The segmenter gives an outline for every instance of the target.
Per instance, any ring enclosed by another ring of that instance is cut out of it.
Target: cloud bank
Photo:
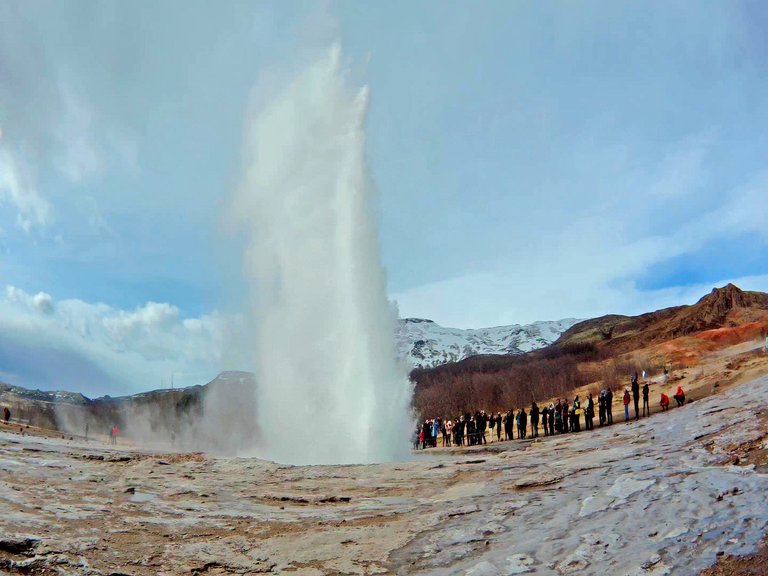
[[[149,302],[132,310],[119,310],[104,304],[94,304],[75,299],[55,301],[48,293],[30,294],[13,286],[6,286],[4,295],[0,299],[0,362],[3,367],[2,378],[10,383],[27,386],[75,390],[87,394],[123,394],[170,386],[172,382],[177,386],[203,384],[213,379],[222,368],[225,344],[238,320],[214,313],[195,318],[185,318],[175,306],[165,303]]]

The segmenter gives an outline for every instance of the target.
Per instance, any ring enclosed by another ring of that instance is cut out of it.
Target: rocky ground
[[[169,454],[53,436],[21,435],[15,426],[0,431],[0,574],[298,574],[463,574],[476,576],[520,574],[696,574],[720,561],[710,574],[732,574],[728,562],[739,563],[739,556],[756,553],[768,523],[766,457],[768,422],[768,376],[732,386],[716,394],[651,418],[573,435],[496,444],[485,450],[428,451],[414,455],[413,461],[378,465],[290,467],[253,459],[225,459],[196,454]]]

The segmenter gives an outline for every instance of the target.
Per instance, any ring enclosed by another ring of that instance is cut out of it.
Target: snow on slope
[[[442,364],[461,360],[470,356],[488,354],[519,354],[544,347],[553,342],[566,330],[579,321],[575,319],[536,322],[529,325],[514,325],[475,329],[460,329],[443,327],[430,320],[413,318],[400,319],[397,334],[397,344],[400,357],[406,359],[412,367],[432,367]]]

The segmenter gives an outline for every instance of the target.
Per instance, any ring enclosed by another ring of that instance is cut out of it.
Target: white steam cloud
[[[404,368],[397,363],[394,341],[395,310],[386,297],[384,272],[380,262],[376,228],[370,206],[374,190],[366,165],[364,124],[368,98],[367,88],[352,90],[336,46],[306,70],[251,119],[247,136],[245,177],[234,206],[249,239],[245,268],[252,282],[256,339],[255,348],[256,398],[260,439],[257,454],[289,463],[357,463],[397,459],[408,447],[410,387]]]

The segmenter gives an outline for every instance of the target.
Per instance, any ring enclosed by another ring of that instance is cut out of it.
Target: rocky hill
[[[609,315],[577,323],[564,332],[555,344],[562,345],[581,343],[593,343],[617,353],[624,352],[634,349],[707,330],[755,324],[757,330],[768,320],[768,293],[744,291],[731,283],[721,288],[715,288],[693,305],[668,308],[634,317],[617,315]]]
[[[545,347],[558,339],[563,332],[579,321],[574,319],[538,322],[528,325],[513,325],[474,329],[460,329],[444,327],[428,319],[409,318],[400,320],[396,337],[398,352],[401,358],[406,359],[410,366],[419,368],[432,367],[452,362],[457,362],[469,357],[483,355],[517,355]]]

